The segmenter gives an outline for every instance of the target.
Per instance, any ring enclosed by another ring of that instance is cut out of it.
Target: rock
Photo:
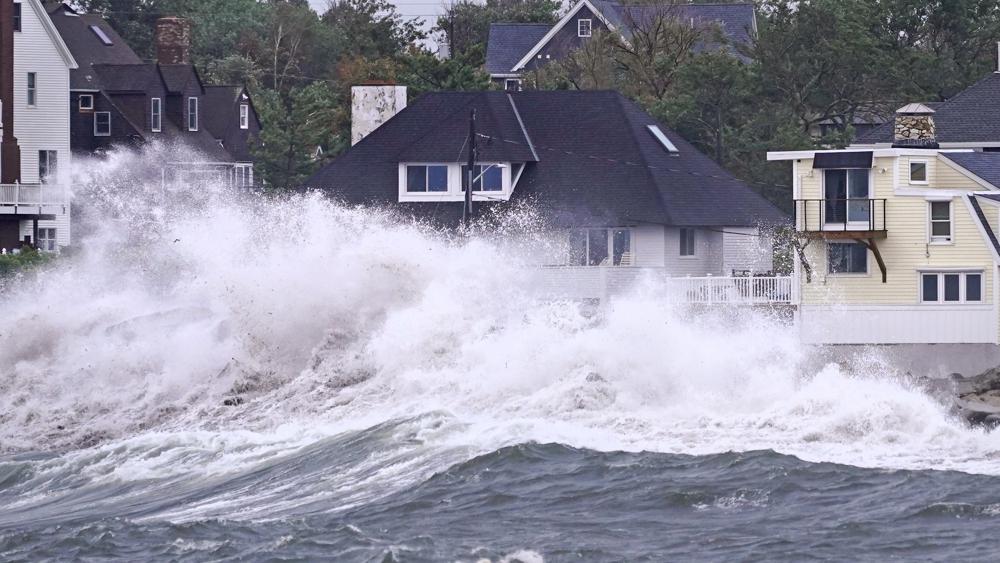
[[[953,408],[953,412],[975,426],[980,426],[990,430],[1000,426],[1000,366],[986,371],[976,376],[967,378],[959,374],[952,374],[946,379],[938,380],[925,388],[934,396],[950,384]]]

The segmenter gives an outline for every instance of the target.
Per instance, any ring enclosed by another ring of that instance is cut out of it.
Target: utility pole
[[[475,174],[475,165],[477,158],[476,131],[476,110],[473,108],[470,115],[470,129],[468,143],[469,147],[466,178],[465,179],[465,184],[463,216],[463,225],[467,227],[470,222],[473,210],[472,203],[472,193]]]

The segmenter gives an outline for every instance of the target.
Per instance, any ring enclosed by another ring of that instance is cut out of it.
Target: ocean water
[[[1000,436],[966,426],[875,351],[862,351],[848,367],[816,364],[788,326],[760,311],[692,313],[672,307],[648,284],[599,308],[539,298],[527,257],[549,249],[527,210],[466,235],[445,234],[371,210],[342,208],[318,197],[231,196],[211,185],[196,182],[164,193],[147,175],[163,152],[81,165],[80,180],[98,180],[99,187],[76,194],[87,207],[79,252],[36,277],[8,282],[0,308],[6,328],[0,331],[0,560],[79,559],[431,561],[902,560],[993,560],[1000,521]]]

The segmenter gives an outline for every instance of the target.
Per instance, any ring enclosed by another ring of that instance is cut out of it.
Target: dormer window
[[[482,191],[494,191],[498,192],[503,190],[503,169],[497,164],[489,164],[485,165],[476,165],[473,169],[473,192]],[[462,191],[464,192],[465,179],[468,173],[468,165],[462,165],[462,176],[463,184]]]
[[[249,104],[240,104],[240,129],[249,129]]]
[[[197,97],[188,97],[188,131],[198,131],[198,114],[199,106]]]
[[[439,192],[448,192],[448,165],[406,165],[406,191],[410,193]]]
[[[578,19],[578,37],[584,37],[584,38],[592,36],[592,19]]]

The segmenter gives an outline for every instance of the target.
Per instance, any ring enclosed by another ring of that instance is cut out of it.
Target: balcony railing
[[[30,206],[34,207],[53,206],[62,206],[68,202],[67,191],[64,186],[55,184],[0,184],[0,206]]]
[[[844,199],[803,199],[795,200],[794,215],[796,230],[800,232],[850,232],[854,231],[871,232],[886,232],[886,199],[858,198],[846,198]]]
[[[655,294],[669,302],[679,304],[728,305],[792,304],[797,301],[792,277],[768,275],[758,276],[731,276],[679,277],[671,276],[668,269],[655,267],[557,267],[540,268],[536,282],[543,293],[555,298],[588,299],[604,299],[617,294],[622,294],[641,286],[650,289]]]

